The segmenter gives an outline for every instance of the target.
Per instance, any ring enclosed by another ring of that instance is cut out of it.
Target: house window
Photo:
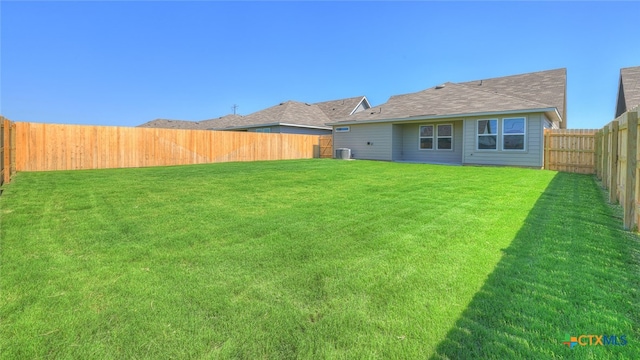
[[[498,131],[497,126],[497,119],[487,119],[483,120],[477,120],[477,150],[497,150],[497,135]]]
[[[452,150],[453,134],[453,128],[452,124],[441,124],[437,126],[437,130],[436,134],[437,140],[437,149],[442,150]]]
[[[337,127],[335,128],[335,132],[348,132],[350,131],[350,127],[348,126],[345,126],[341,127]]]
[[[505,150],[525,150],[526,121],[524,117],[520,117],[518,118],[504,118],[502,126],[503,129],[502,134],[503,138],[502,149]]]
[[[267,128],[257,128],[256,127],[255,132],[260,133],[269,133],[271,132],[271,128],[265,127]]]
[[[424,150],[428,150],[433,149],[434,135],[434,125],[422,125],[419,129],[419,139],[420,143],[419,145],[419,149]]]

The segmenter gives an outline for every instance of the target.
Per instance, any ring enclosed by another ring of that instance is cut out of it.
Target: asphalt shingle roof
[[[470,86],[453,83],[445,83],[445,84],[415,93],[393,96],[386,103],[350,116],[346,121],[359,120],[398,119],[422,116],[455,115],[528,109],[548,108],[549,105],[506,95],[476,89]]]
[[[365,97],[361,96],[349,98],[322,102],[311,104],[294,101],[287,101],[245,116],[235,115],[227,115],[219,118],[200,121],[196,122],[192,121],[163,119],[157,119],[138,126],[142,127],[185,129],[208,129],[219,130],[236,128],[264,126],[274,124],[289,124],[325,127],[330,128],[327,123],[349,116]]]
[[[513,96],[545,104],[548,106],[556,108],[565,122],[566,120],[566,68],[558,69],[515,75],[460,83],[465,85],[476,86],[480,89]]]
[[[251,114],[233,119],[233,121],[212,124],[211,129],[221,129],[239,127],[250,127],[258,125],[276,124],[276,123],[327,127],[326,123],[331,122],[325,113],[321,110],[319,106],[295,101],[288,101]]]
[[[364,100],[364,96],[355,97],[329,101],[315,103],[327,116],[332,121],[343,119],[352,114],[353,110]]]
[[[632,109],[640,104],[640,66],[638,67],[621,68],[620,73],[620,81],[617,107],[615,116],[617,117],[627,111]]]
[[[562,117],[565,112],[565,100],[566,68],[547,71],[460,83],[448,83],[414,93],[392,96],[386,103],[352,115],[340,120],[347,121],[359,121],[393,119],[398,119],[425,116],[460,115],[464,114],[523,110],[530,109],[555,108]]]
[[[208,129],[218,124],[233,123],[238,118],[242,117],[238,115],[227,115],[219,118],[197,121],[176,120],[168,119],[156,119],[140,125],[137,127],[156,128],[180,129],[203,130]]]

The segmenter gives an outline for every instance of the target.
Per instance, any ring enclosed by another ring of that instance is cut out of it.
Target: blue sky
[[[133,126],[158,118],[201,120],[231,114],[233,104],[239,105],[238,113],[245,115],[288,100],[316,102],[366,94],[373,106],[385,102],[391,95],[419,91],[447,81],[458,82],[566,67],[568,75],[568,124],[570,128],[598,128],[613,119],[620,67],[640,66],[640,2],[207,2],[123,1],[101,2],[34,2],[0,1],[0,114],[17,121]]]

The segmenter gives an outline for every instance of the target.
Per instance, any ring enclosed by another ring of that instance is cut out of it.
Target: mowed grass
[[[102,359],[209,358],[452,358],[632,358],[638,353],[640,248],[637,237],[620,230],[619,214],[603,202],[602,193],[591,176],[512,168],[462,167],[358,161],[306,160],[155,168],[19,174],[0,197],[0,358],[98,358]],[[613,347],[578,347],[571,350],[561,344],[565,334],[626,334],[629,345]]]

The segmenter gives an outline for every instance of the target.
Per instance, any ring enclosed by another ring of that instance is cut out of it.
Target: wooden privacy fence
[[[595,158],[596,152],[595,139],[596,129],[545,129],[544,144],[544,168],[550,170],[587,174],[591,174],[595,173]]]
[[[86,169],[120,168],[175,165],[239,161],[250,161],[312,158],[320,156],[320,135],[275,134],[198,130],[187,130],[98,126],[44,124],[37,123],[16,122],[16,171],[40,171]]]
[[[323,135],[319,137],[320,145],[320,157],[323,158],[333,158],[333,136],[331,135]]]
[[[638,166],[640,158],[640,149],[638,145],[638,138],[640,130],[638,126],[638,107],[625,113],[608,124],[596,133],[596,177],[602,181],[603,187],[608,190],[608,198],[611,203],[619,202],[624,210],[624,229],[631,229],[638,226],[639,222],[638,217],[640,213],[640,170]]]
[[[4,117],[0,116],[0,185],[10,182],[11,177],[16,171],[16,164],[15,147],[16,143],[15,130],[15,124]]]

